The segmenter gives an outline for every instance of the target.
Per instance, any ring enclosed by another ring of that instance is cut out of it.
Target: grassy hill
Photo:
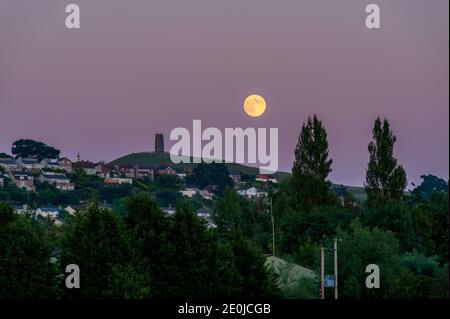
[[[173,164],[168,153],[162,153],[142,152],[140,153],[132,153],[121,157],[112,161],[108,164],[136,165],[147,167],[157,168],[163,166],[170,166],[176,168],[181,171],[189,171],[192,167],[197,164],[188,163]],[[238,171],[242,174],[248,175],[255,176],[259,174],[259,168],[247,166],[235,163],[224,163],[230,171]],[[278,179],[282,179],[290,175],[290,173],[284,172],[278,172],[273,175]]]
[[[164,166],[170,166],[176,168],[181,171],[189,171],[197,164],[187,163],[173,164],[168,153],[139,152],[141,153],[132,153],[116,159],[108,164],[137,165],[147,167],[158,168]],[[224,163],[230,171],[238,171],[242,174],[253,176],[259,175],[259,170],[258,168],[235,163]],[[347,190],[352,193],[357,200],[361,202],[365,200],[366,196],[364,188],[365,187],[347,186]],[[281,180],[291,175],[289,172],[276,172],[273,177]],[[337,187],[340,185],[333,184],[332,189]]]
[[[350,186],[344,185],[332,184],[331,189],[331,190],[335,190],[342,186],[345,186],[348,192],[352,194],[356,200],[360,202],[364,202],[365,201],[367,197],[365,192],[365,188],[364,187]]]
[[[355,199],[359,201],[359,202],[363,202],[366,200],[367,196],[365,192],[365,188],[364,187],[348,186],[347,185],[347,190],[354,195]]]
[[[280,284],[281,288],[291,288],[303,277],[314,279],[316,275],[314,271],[305,267],[292,263],[287,262],[280,258],[274,256],[266,257],[265,265],[273,269],[280,277]]]

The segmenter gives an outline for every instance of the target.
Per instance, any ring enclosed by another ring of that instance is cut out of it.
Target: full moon
[[[246,114],[252,117],[258,117],[262,115],[265,112],[266,108],[266,103],[263,97],[262,97],[258,95],[250,95],[245,99],[243,107]]]

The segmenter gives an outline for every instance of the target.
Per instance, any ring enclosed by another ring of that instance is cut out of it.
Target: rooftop
[[[30,172],[24,171],[11,171],[11,174],[14,176],[26,176],[31,177],[34,175]]]
[[[69,179],[66,175],[62,174],[43,174],[44,178],[49,179]]]
[[[15,162],[13,158],[0,158],[0,163],[7,164],[14,164]]]
[[[92,162],[88,161],[81,161],[73,163],[73,167],[76,168],[81,168],[94,169],[96,166],[96,164]]]
[[[23,158],[21,159],[22,163],[27,164],[35,164],[39,163],[39,160],[34,158]]]

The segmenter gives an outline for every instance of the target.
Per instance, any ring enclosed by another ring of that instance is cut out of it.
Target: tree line
[[[267,253],[273,252],[271,221],[273,213],[275,224],[275,253],[284,259],[312,269],[320,274],[320,247],[329,248],[334,238],[338,238],[340,298],[448,298],[448,182],[431,175],[422,176],[423,182],[410,192],[405,192],[407,183],[405,170],[393,155],[396,139],[387,120],[376,119],[372,132],[372,139],[368,145],[369,159],[366,172],[365,192],[367,197],[364,202],[359,202],[344,186],[333,190],[327,176],[332,172],[332,161],[330,157],[326,130],[321,120],[314,115],[302,125],[295,153],[292,176],[282,181],[277,192],[270,194],[273,211],[261,202],[252,203],[241,197],[232,190],[226,190],[223,197],[216,201],[212,217],[219,235],[225,237],[234,229],[240,229],[246,237]],[[319,283],[317,279],[299,281],[299,285],[281,293],[287,298],[310,298],[319,296]],[[365,269],[368,264],[377,264],[380,268],[381,289],[367,289],[365,282]],[[333,273],[332,258],[328,258],[325,267],[326,273]]]
[[[278,193],[274,195],[274,214],[278,221],[277,236],[281,253],[292,258],[300,264],[319,270],[319,253],[321,245],[327,247],[334,238],[339,238],[339,268],[340,296],[344,298],[448,298],[448,232],[449,226],[448,183],[432,175],[422,176],[424,182],[409,193],[405,192],[407,182],[405,170],[393,155],[396,138],[387,119],[377,118],[372,129],[372,139],[368,145],[369,160],[366,171],[365,191],[368,199],[363,203],[356,203],[355,199],[344,191],[343,198],[336,198],[336,193],[331,191],[331,183],[327,178],[332,169],[332,160],[329,156],[327,134],[323,123],[315,115],[303,124],[295,152],[292,178],[283,182]],[[367,289],[365,285],[365,266],[374,263],[381,268],[381,289]],[[326,266],[326,270],[332,273],[332,264]]]
[[[332,169],[326,130],[321,120],[314,115],[302,125],[295,153],[292,176],[282,181],[276,191],[269,194],[271,201],[261,199],[251,201],[239,195],[224,180],[219,198],[214,201],[211,218],[216,227],[208,228],[204,221],[195,216],[191,202],[178,197],[176,212],[170,216],[159,210],[158,196],[153,197],[148,193],[130,193],[122,203],[121,212],[100,209],[94,200],[86,210],[66,218],[62,228],[56,228],[49,222],[16,215],[7,203],[0,203],[0,298],[278,298],[318,298],[318,279],[302,279],[290,289],[279,289],[280,275],[266,266],[264,256],[275,252],[276,256],[319,272],[320,247],[327,247],[334,238],[338,238],[340,298],[448,298],[448,182],[431,175],[422,176],[423,182],[410,192],[405,192],[407,183],[405,170],[393,155],[396,139],[387,120],[376,119],[368,149],[369,159],[366,172],[365,191],[368,199],[361,203],[344,187],[333,190],[328,177]],[[64,285],[64,269],[67,264],[76,264],[80,267],[81,289],[67,289]],[[368,289],[365,285],[367,264],[377,264],[380,268],[380,289]],[[209,183],[215,176],[203,164],[198,170],[196,183]],[[168,189],[175,187],[169,180],[156,181]],[[275,221],[275,248],[272,241],[272,220]],[[222,167],[215,165],[212,170],[226,176]],[[325,271],[332,274],[332,264],[327,262]],[[85,177],[80,174],[78,183],[82,183]]]
[[[206,298],[275,298],[279,295],[274,276],[264,264],[264,259],[258,249],[237,230],[233,231],[228,240],[219,240],[213,231],[207,228],[204,221],[197,217],[188,203],[180,202],[173,216],[165,214],[148,194],[141,193],[128,198],[125,205],[127,214],[123,217],[109,210],[99,208],[95,201],[84,211],[67,217],[61,230],[52,233],[50,225],[43,224],[27,216],[16,215],[8,204],[0,203],[0,298],[187,298],[191,299]],[[77,264],[80,270],[80,289],[66,289],[65,284],[65,267],[70,264]]]

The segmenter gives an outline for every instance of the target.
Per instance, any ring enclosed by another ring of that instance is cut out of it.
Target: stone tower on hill
[[[164,137],[162,133],[159,133],[155,135],[155,153],[164,153]]]

